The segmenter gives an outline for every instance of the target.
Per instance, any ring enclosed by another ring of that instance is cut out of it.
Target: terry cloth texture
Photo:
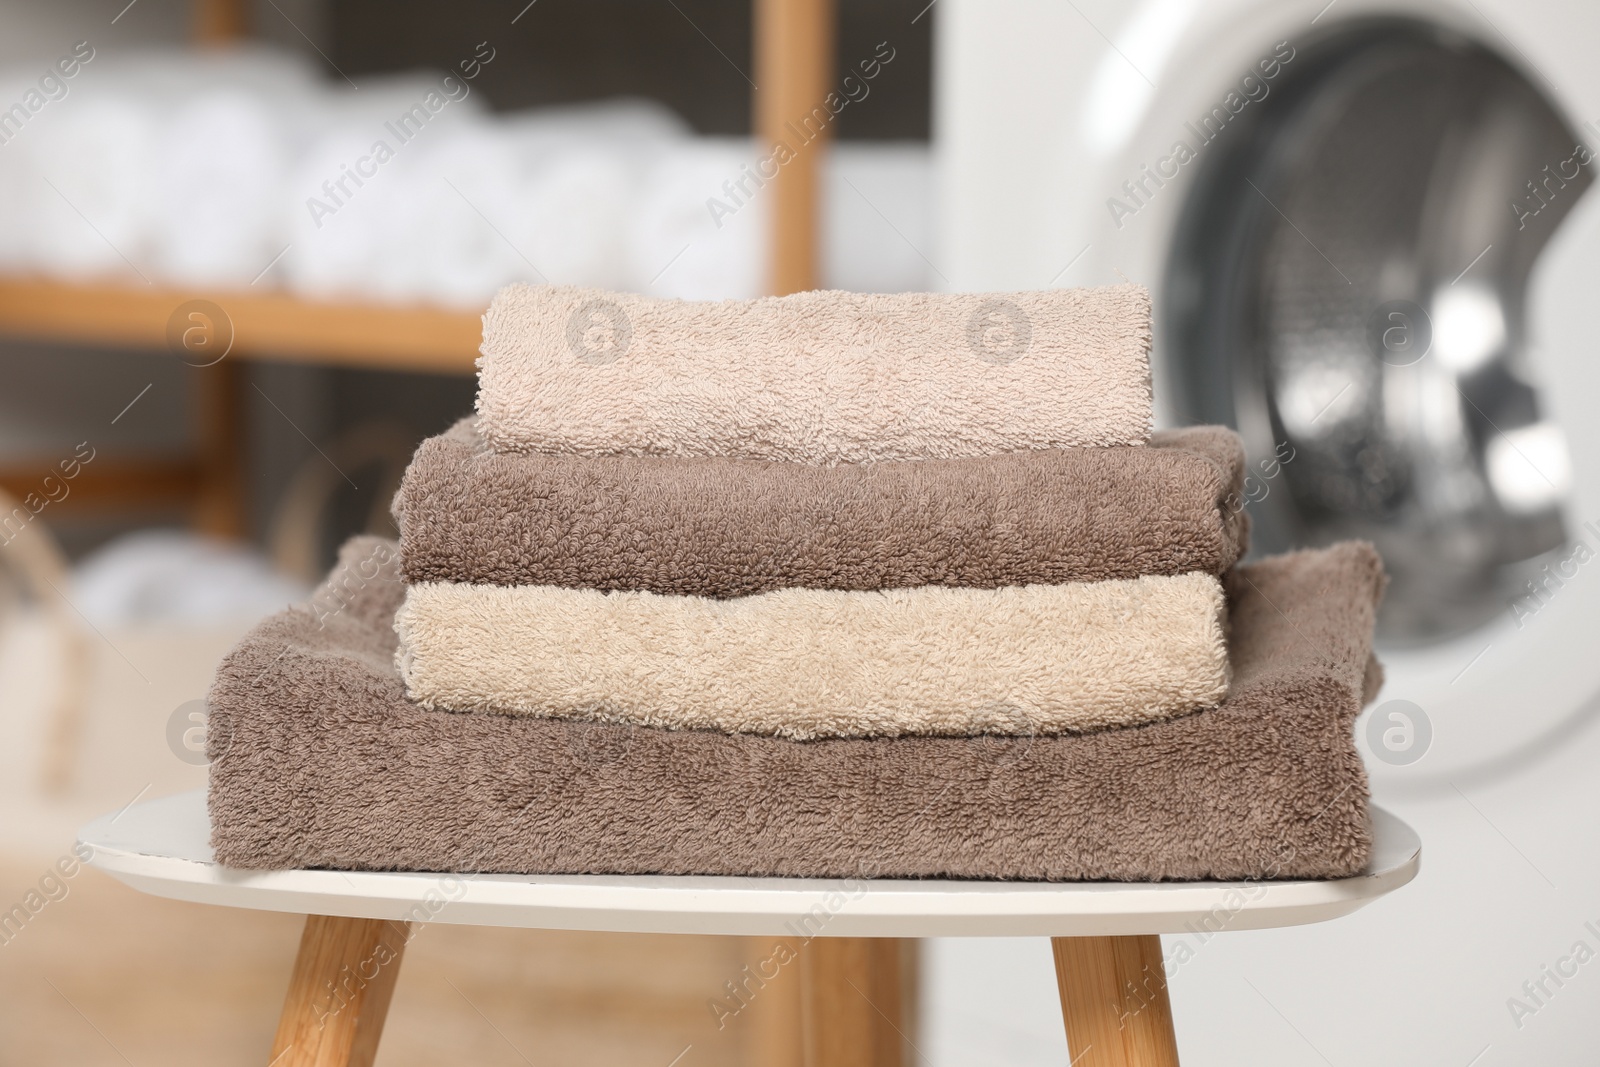
[[[793,738],[1052,733],[1144,723],[1214,704],[1227,693],[1226,605],[1216,576],[1192,573],[1176,576],[979,590],[932,586],[876,592],[789,589],[730,599],[531,586],[412,584],[395,619],[398,667],[410,698],[426,708],[626,722],[651,726],[776,735]]]
[[[1142,727],[1048,737],[913,738],[811,741],[534,718],[431,712],[407,701],[395,667],[392,619],[404,592],[395,563],[361,569],[393,546],[369,538],[352,541],[312,607],[293,608],[264,621],[223,661],[211,691],[209,800],[215,856],[229,866],[262,869],[306,867],[546,874],[676,874],[1068,880],[1303,878],[1348,876],[1361,870],[1370,852],[1366,777],[1353,740],[1383,572],[1371,547],[1355,543],[1264,560],[1230,574],[1234,687],[1221,707]]]
[[[1135,285],[1003,294],[870,294],[818,291],[741,302],[693,303],[570,287],[513,285],[498,293],[485,316],[477,406],[480,430],[497,450],[519,452],[743,457],[819,464],[980,456],[1034,449],[1143,444],[1150,435],[1152,404],[1149,374],[1150,302],[1147,290]]]
[[[394,501],[407,580],[512,585],[532,584],[719,597],[743,596],[785,588],[870,590],[935,585],[981,588],[1225,571],[1247,550],[1248,520],[1240,504],[1245,454],[1238,434],[1220,426],[1158,432],[1147,447],[1075,448],[966,459],[818,466],[725,458],[603,457],[496,453],[465,419],[445,434],[422,442]]]

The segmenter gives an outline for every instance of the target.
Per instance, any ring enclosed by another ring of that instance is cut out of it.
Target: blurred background
[[[497,287],[516,281],[593,285],[689,299],[741,298],[814,286],[871,291],[1032,289],[1136,280],[1154,291],[1159,421],[1234,424],[1247,439],[1257,553],[1356,536],[1376,541],[1394,578],[1379,629],[1389,682],[1357,728],[1378,799],[1422,832],[1425,872],[1414,886],[1336,925],[1191,939],[1195,957],[1170,978],[1186,1064],[1590,1063],[1600,1013],[1600,968],[1537,983],[1581,942],[1600,955],[1599,659],[1591,651],[1600,610],[1600,424],[1593,417],[1600,213],[1587,189],[1600,130],[1600,12],[1574,2],[1481,0],[850,0],[815,35],[766,33],[748,0],[264,0],[5,1],[0,6],[0,867],[0,907],[36,889],[86,819],[144,797],[203,785],[203,696],[216,660],[261,616],[304,594],[351,532],[392,533],[386,506],[413,447],[471,410],[479,316]],[[759,947],[735,939],[637,938],[436,927],[411,949],[380,1062],[661,1063],[794,1063],[792,995],[774,995],[735,1029],[709,1037],[706,1002]],[[43,887],[49,906],[0,948],[0,1063],[234,1063],[265,1055],[296,940],[297,919],[154,901],[89,873]],[[1046,942],[970,940],[923,945],[915,1055],[931,1066],[1064,1064],[1067,1055]],[[765,189],[749,177],[789,115],[755,87],[788,53],[814,59],[834,117],[806,181]]]
[[[744,176],[762,159],[752,135],[753,10],[747,1],[489,3],[127,0],[114,4],[0,3],[0,516],[0,900],[24,901],[92,814],[204,783],[204,695],[217,660],[258,618],[305,594],[352,532],[395,533],[387,506],[412,449],[471,410],[480,315],[497,288],[514,281],[593,285],[687,298],[750,297],[769,291],[771,205]],[[745,962],[771,954],[738,939],[636,938],[437,927],[415,941],[384,1045],[383,1063],[662,1063],[696,1044],[690,1064],[795,1063],[796,989],[774,994],[723,1032],[706,1006]],[[183,906],[129,893],[94,874],[76,875],[20,934],[0,926],[0,1062],[223,1064],[265,1059],[298,935],[297,918]],[[894,291],[932,289],[931,21],[903,3],[854,4],[835,20],[838,54],[877,64],[832,125],[813,285]]]

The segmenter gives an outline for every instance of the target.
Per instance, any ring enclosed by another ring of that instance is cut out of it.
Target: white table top
[[[1366,873],[1334,881],[1113,883],[1042,883],[917,880],[852,881],[684,876],[521,876],[306,870],[255,872],[225,868],[212,861],[203,791],[139,803],[89,823],[77,839],[94,850],[90,863],[140,891],[182,900],[263,910],[498,926],[603,931],[755,935],[887,937],[1116,935],[1181,932],[1206,920],[1209,929],[1259,929],[1317,922],[1346,915],[1409,882],[1419,870],[1421,842],[1405,822],[1374,807],[1375,849]]]

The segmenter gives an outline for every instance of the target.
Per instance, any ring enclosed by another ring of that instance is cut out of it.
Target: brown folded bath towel
[[[876,294],[818,291],[753,300],[697,303],[570,287],[513,285],[498,293],[485,316],[477,407],[481,430],[497,450],[520,452],[744,457],[821,464],[962,457],[1057,447],[1143,444],[1151,428],[1150,294],[1136,285],[995,294]]]
[[[355,539],[314,602],[267,619],[224,660],[211,693],[209,801],[217,859],[248,868],[326,867],[552,873],[624,873],[1126,880],[1346,876],[1363,867],[1371,847],[1365,772],[1351,735],[1369,673],[1371,627],[1384,577],[1372,548],[1356,543],[1265,560],[1231,574],[1234,686],[1224,705],[1158,724],[1061,737],[920,738],[810,741],[422,710],[406,701],[395,667],[392,619],[403,592],[391,542]]]
[[[419,447],[395,500],[404,570],[409,580],[511,585],[526,584],[722,597],[751,595],[788,587],[865,590],[937,585],[985,588],[1225,571],[1247,548],[1247,517],[1239,503],[1245,455],[1237,434],[1220,426],[1157,432],[1149,446],[1047,450],[979,458],[821,467],[724,458],[588,457],[496,453],[465,420]]]

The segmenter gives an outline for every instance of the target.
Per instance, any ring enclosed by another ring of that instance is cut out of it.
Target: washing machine
[[[1446,856],[1459,848],[1503,869],[1530,868],[1527,908],[1563,917],[1553,927],[1506,937],[1494,952],[1501,974],[1461,987],[1492,1041],[1528,1048],[1529,1019],[1506,1006],[1558,940],[1574,892],[1600,898],[1592,819],[1600,804],[1577,755],[1600,759],[1600,653],[1600,331],[1600,196],[1587,191],[1600,164],[1600,4],[1540,0],[939,0],[935,72],[935,155],[940,191],[938,264],[954,290],[1030,289],[1134,280],[1151,288],[1156,310],[1154,368],[1159,423],[1230,423],[1245,437],[1256,552],[1363,537],[1379,546],[1391,577],[1377,638],[1388,681],[1357,729],[1379,801],[1418,811]],[[1507,891],[1423,876],[1409,909],[1501,908]],[[1600,973],[1592,993],[1573,993],[1539,1025],[1563,1034],[1584,1001],[1600,1018]],[[1443,989],[1463,978],[1459,961],[1426,974]]]

